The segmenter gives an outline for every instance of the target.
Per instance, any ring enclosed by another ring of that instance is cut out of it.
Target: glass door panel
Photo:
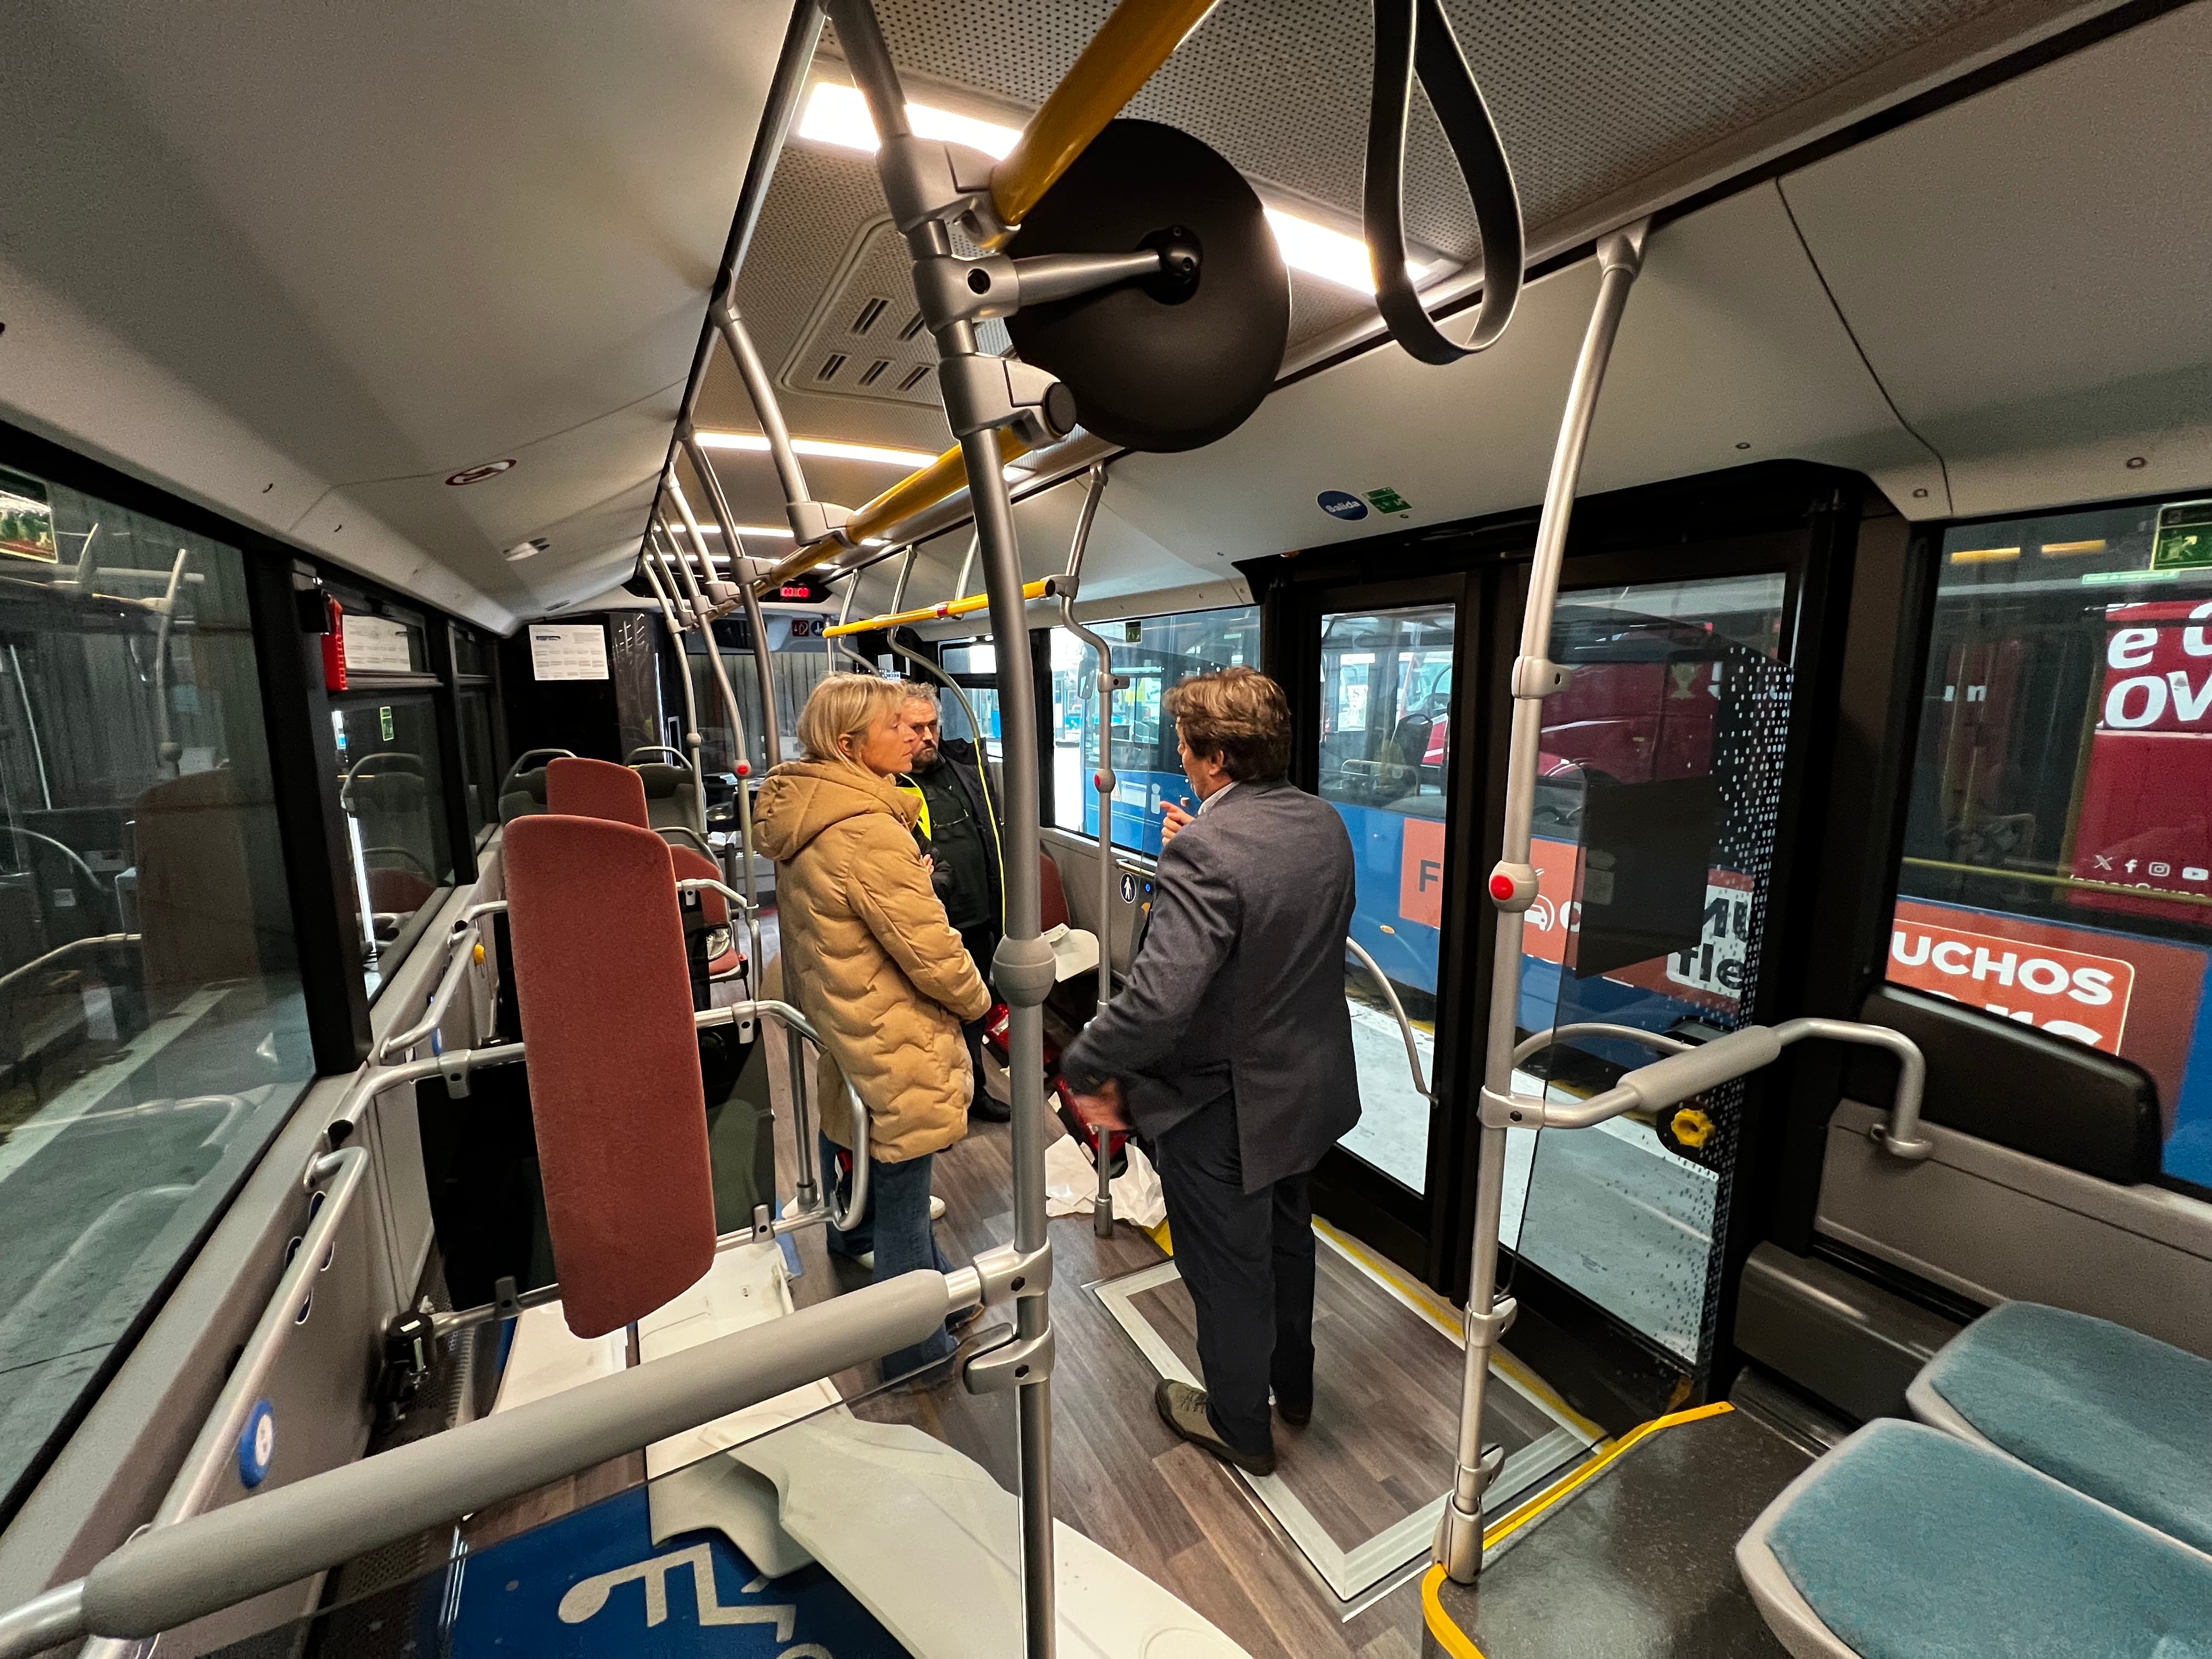
[[[1546,704],[1533,858],[1540,887],[1527,923],[1519,1024],[1528,1032],[1590,1021],[1703,1037],[1751,1020],[1789,702],[1790,673],[1780,659],[1788,580],[1779,572],[1587,590],[1561,596],[1550,651],[1576,678]],[[1663,1117],[1624,1116],[1588,1130],[1513,1137],[1504,1231],[1523,1257],[1693,1365],[1705,1361],[1732,1163],[1737,1083]],[[1530,1055],[1526,1085],[1565,1098],[1587,1097],[1656,1054],[1632,1040],[1581,1036]]]
[[[1318,793],[1343,816],[1354,848],[1358,896],[1352,936],[1382,969],[1414,1025],[1425,1075],[1434,1078],[1434,1029],[1440,955],[1456,607],[1449,602],[1327,613],[1321,617]],[[1340,1143],[1344,1148],[1418,1194],[1425,1192],[1431,1105],[1414,1085],[1396,1018],[1368,969],[1347,953],[1346,971],[1363,1107],[1363,1120]]]

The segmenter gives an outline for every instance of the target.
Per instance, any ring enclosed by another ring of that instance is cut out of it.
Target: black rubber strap
[[[1375,0],[1376,53],[1364,194],[1364,228],[1376,282],[1377,305],[1394,338],[1412,356],[1431,364],[1449,364],[1493,343],[1510,321],[1522,284],[1524,259],[1523,223],[1510,168],[1488,110],[1439,0]],[[1449,341],[1429,316],[1407,272],[1403,202],[1405,151],[1413,78],[1417,72],[1468,185],[1481,238],[1485,281],[1474,333],[1465,348]]]

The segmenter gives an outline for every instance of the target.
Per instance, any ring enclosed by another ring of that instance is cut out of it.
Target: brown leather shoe
[[[1241,1452],[1224,1441],[1210,1423],[1206,1391],[1176,1381],[1162,1380],[1155,1389],[1155,1407],[1163,1421],[1178,1435],[1235,1468],[1260,1476],[1273,1474],[1277,1463],[1272,1451],[1255,1456]]]

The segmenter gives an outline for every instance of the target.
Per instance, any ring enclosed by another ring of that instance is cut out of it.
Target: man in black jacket
[[[1170,1429],[1228,1462],[1260,1474],[1274,1469],[1269,1392],[1285,1423],[1301,1426],[1312,1412],[1316,1267],[1309,1174],[1360,1114],[1343,960],[1355,899],[1353,847],[1338,811],[1285,781],[1291,738],[1287,702],[1277,684],[1248,667],[1234,667],[1182,682],[1166,698],[1199,811],[1168,808],[1150,924],[1124,989],[1064,1053],[1060,1068],[1092,1121],[1133,1122],[1156,1157],[1180,1273],[1193,1297],[1205,1390],[1163,1381],[1155,1404]]]
[[[978,753],[971,743],[943,739],[937,689],[927,682],[908,682],[904,716],[920,744],[902,787],[921,798],[924,809],[918,828],[927,840],[933,865],[933,880],[951,926],[959,933],[987,985],[1003,925],[1000,827],[990,808]],[[971,1116],[1000,1122],[1010,1118],[1009,1107],[991,1098],[984,1089],[981,1048],[983,1021],[963,1029],[975,1075]]]

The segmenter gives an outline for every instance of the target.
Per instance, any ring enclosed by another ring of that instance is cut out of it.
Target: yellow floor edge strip
[[[1589,1482],[1636,1445],[1662,1430],[1728,1413],[1735,1408],[1727,1401],[1720,1401],[1656,1419],[1635,1428],[1595,1456],[1486,1528],[1483,1543],[1486,1552]],[[1486,1659],[1481,1651],[1443,1607],[1438,1592],[1445,1574],[1441,1565],[1434,1565],[1424,1577],[1422,1595],[1425,1620],[1431,1633],[1454,1659]]]

